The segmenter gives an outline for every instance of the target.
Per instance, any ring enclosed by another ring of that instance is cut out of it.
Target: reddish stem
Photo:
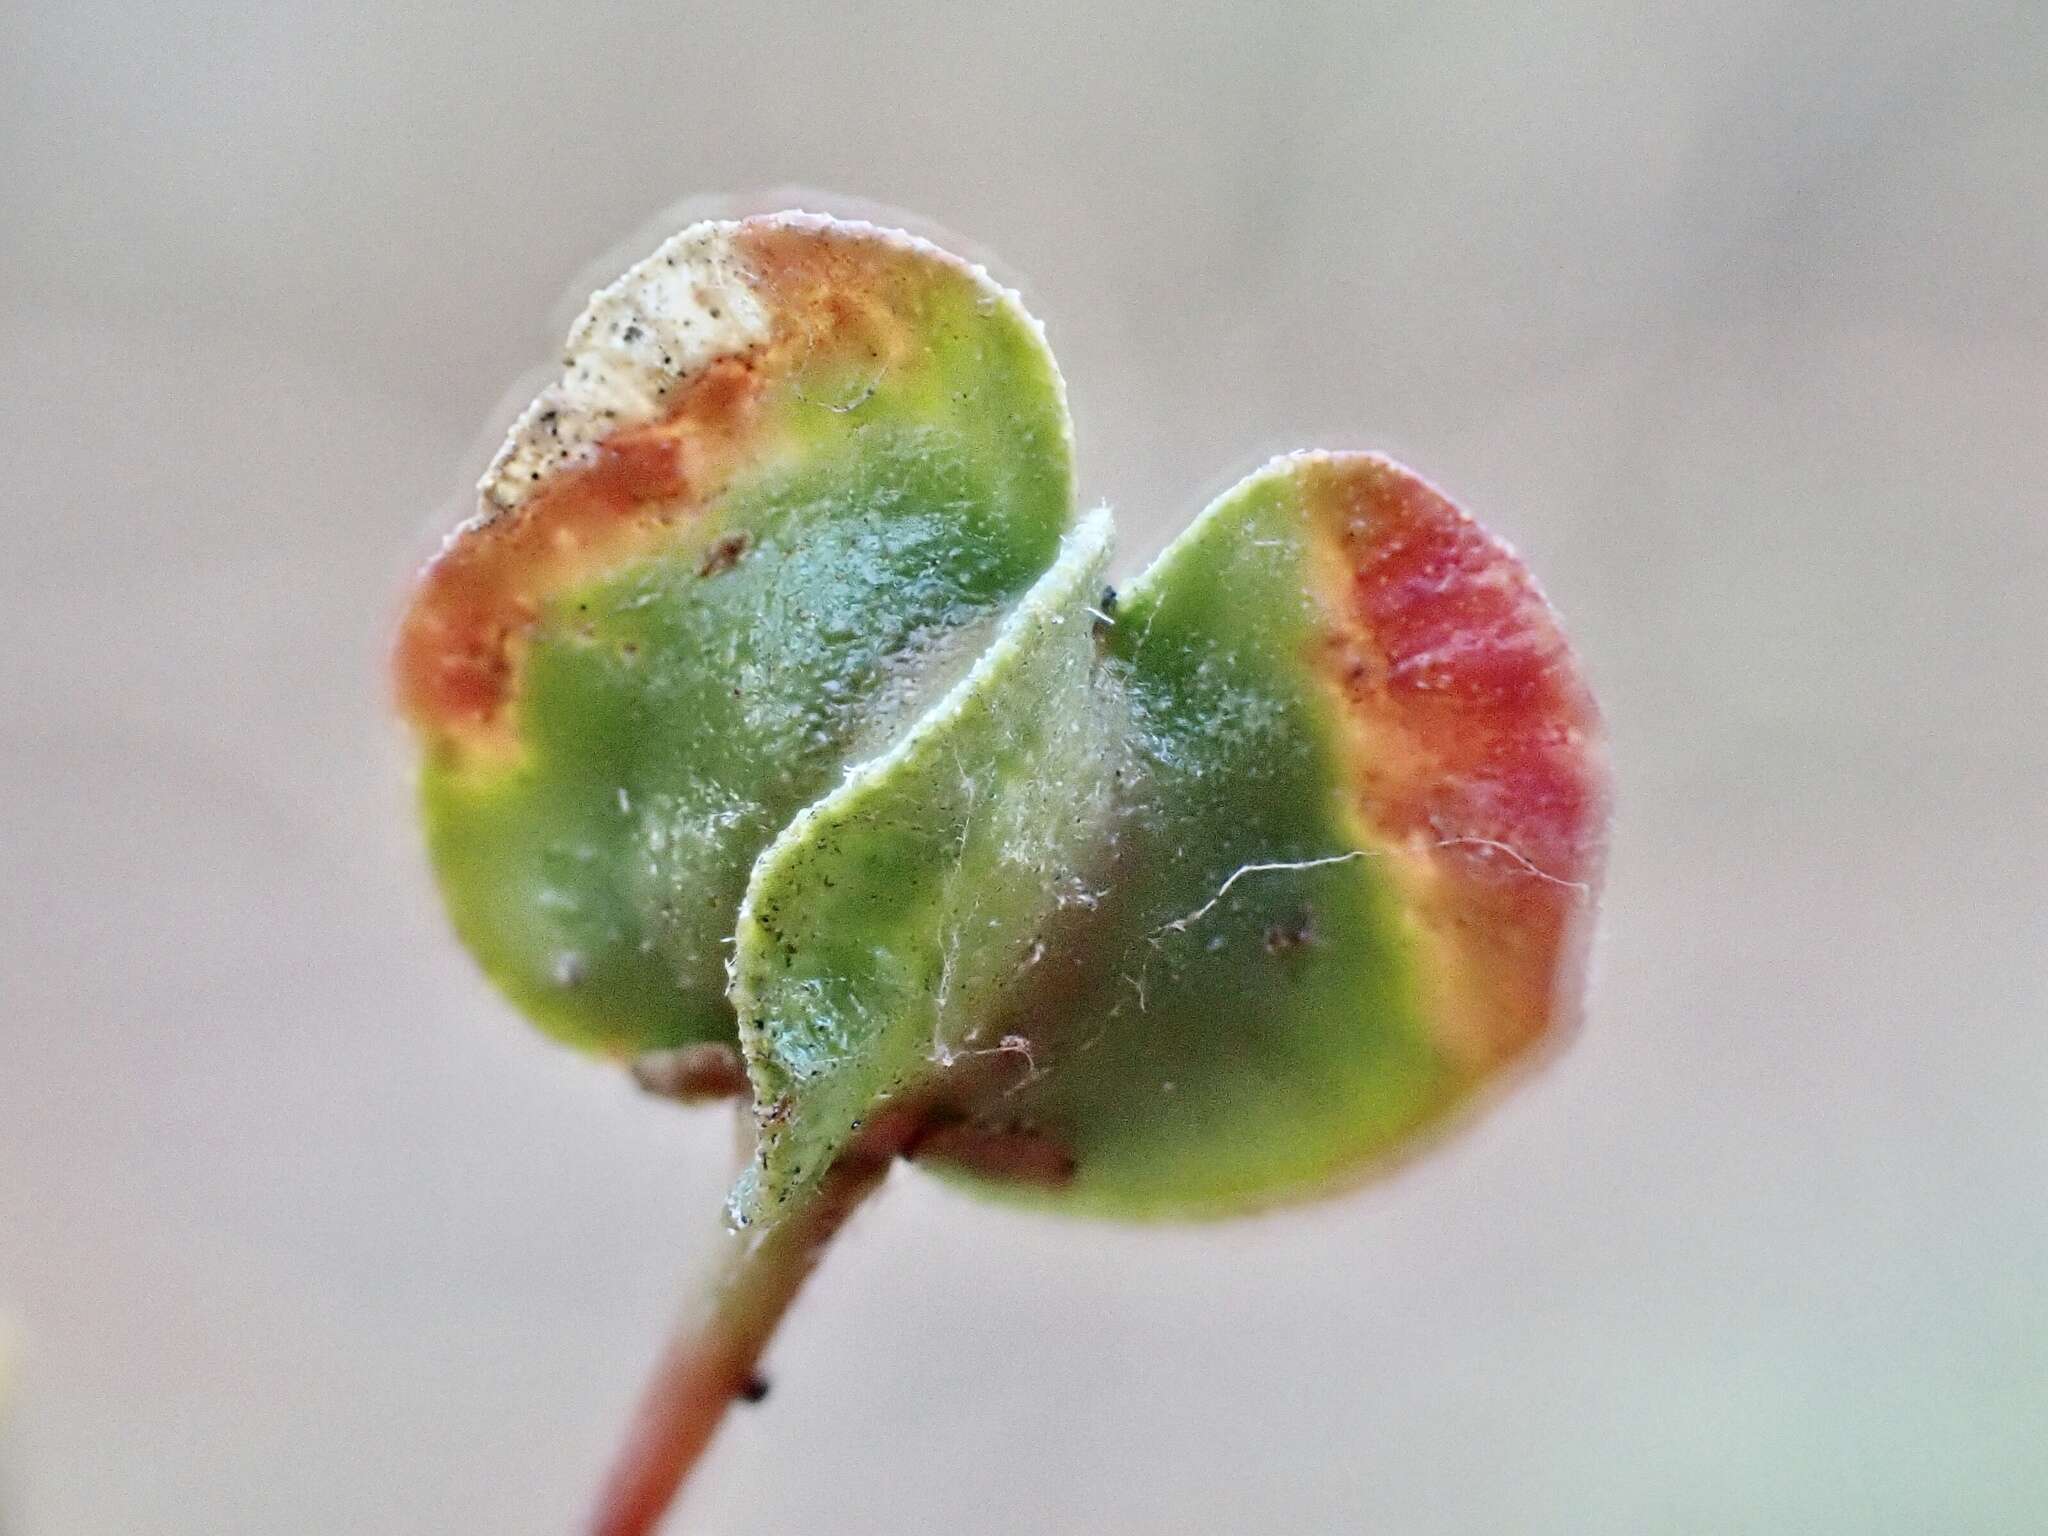
[[[902,1128],[877,1126],[877,1133],[848,1149],[801,1209],[787,1215],[771,1228],[729,1235],[733,1247],[715,1284],[707,1312],[687,1323],[670,1343],[647,1386],[623,1444],[585,1528],[587,1536],[648,1536],[657,1526],[733,1402],[754,1386],[759,1360],[778,1325],[832,1238],[855,1208],[880,1185],[904,1139]]]

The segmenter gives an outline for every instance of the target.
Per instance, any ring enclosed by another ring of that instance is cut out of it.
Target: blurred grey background
[[[412,840],[403,745],[385,716],[381,649],[408,569],[452,518],[508,415],[504,391],[551,352],[585,267],[681,196],[805,183],[910,208],[998,254],[1046,319],[1073,388],[1086,491],[1118,506],[1133,567],[1222,482],[1281,446],[1383,446],[1409,459],[1520,544],[1565,612],[1610,714],[1623,796],[1592,1019],[1574,1048],[1487,1121],[1402,1178],[1335,1206],[1214,1230],[1110,1230],[985,1209],[904,1175],[836,1253],[774,1352],[775,1397],[730,1425],[678,1527],[695,1532],[972,1532],[2019,1533],[2048,1529],[2048,662],[2048,31],[2040,5],[1615,4],[922,4],[569,6],[16,4],[0,23],[0,367],[8,479],[0,520],[0,1308],[20,1342],[0,1454],[8,1535],[566,1531],[706,1242],[728,1167],[724,1117],[658,1106],[519,1026],[445,937]]]

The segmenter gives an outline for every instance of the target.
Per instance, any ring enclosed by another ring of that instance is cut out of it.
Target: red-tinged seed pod
[[[394,659],[397,697],[423,748],[422,803],[437,874],[457,929],[492,978],[537,1023],[566,1040],[615,1054],[738,1039],[724,984],[728,944],[748,870],[767,840],[859,756],[874,751],[923,701],[923,686],[1044,572],[1073,516],[1071,453],[1063,387],[1036,322],[981,270],[901,233],[791,213],[687,229],[595,296],[571,334],[562,373],[523,414],[480,486],[480,507],[423,573],[403,621]]]
[[[1123,1216],[1217,1216],[1315,1196],[1402,1161],[1577,1016],[1606,830],[1607,778],[1597,714],[1553,613],[1512,551],[1415,475],[1377,455],[1308,453],[1277,460],[1221,497],[1120,598],[1104,643],[1130,704],[1132,750],[1114,866],[1051,949],[1068,956],[1000,1027],[1029,1039],[1032,1056],[964,1117],[1001,1146],[1034,1137],[1072,1170],[1058,1187],[1004,1179],[959,1128],[931,1156],[981,1186],[1052,1207]]]

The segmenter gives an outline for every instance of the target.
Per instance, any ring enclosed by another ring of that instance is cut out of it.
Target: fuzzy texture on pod
[[[1104,595],[1108,515],[1076,523],[1062,383],[1036,323],[983,273],[903,235],[787,214],[687,230],[598,296],[573,333],[563,376],[524,414],[481,487],[482,509],[424,574],[398,644],[399,693],[422,741],[428,838],[457,929],[512,1000],[559,1037],[615,1053],[737,1042],[755,1095],[756,1154],[732,1201],[738,1221],[770,1226],[814,1197],[841,1157],[874,1135],[973,1187],[1074,1211],[1130,1217],[1218,1216],[1314,1195],[1401,1159],[1576,1017],[1605,836],[1608,791],[1596,712],[1553,614],[1515,554],[1413,473],[1370,453],[1304,453],[1276,460],[1221,497],[1116,601]]]
[[[433,860],[457,931],[504,992],[557,1037],[616,1054],[737,1037],[724,981],[736,913],[754,857],[853,761],[879,751],[973,660],[988,632],[1049,564],[1072,517],[1071,449],[1063,386],[1037,323],[983,272],[905,235],[798,214],[692,227],[595,297],[573,331],[563,376],[526,411],[481,487],[481,507],[423,574],[398,638],[397,692],[423,748],[422,803]]]

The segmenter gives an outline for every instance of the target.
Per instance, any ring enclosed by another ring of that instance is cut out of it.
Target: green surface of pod
[[[397,649],[399,691],[423,746],[422,802],[434,862],[458,930],[492,977],[544,1029],[615,1055],[699,1042],[738,1042],[754,1089],[758,1147],[732,1205],[741,1221],[771,1223],[810,1194],[865,1130],[970,1186],[1079,1212],[1136,1217],[1225,1215],[1316,1194],[1402,1158],[1573,1019],[1605,838],[1606,782],[1596,713],[1553,615],[1515,555],[1414,474],[1374,454],[1303,453],[1276,460],[1219,498],[1113,605],[1104,592],[1108,514],[1074,523],[1070,438],[1060,377],[1035,322],[983,273],[905,235],[786,214],[687,230],[597,296],[572,335],[562,377],[524,415],[482,486],[483,506],[421,578]]]
[[[909,1105],[934,1132],[917,1155],[983,1188],[1065,1209],[1130,1217],[1222,1216],[1317,1194],[1399,1160],[1572,1018],[1605,818],[1595,718],[1549,610],[1512,553],[1408,471],[1374,456],[1309,454],[1278,461],[1224,496],[1094,625],[1066,630],[1057,678],[1017,643],[1027,618],[1085,598],[1051,577],[1024,603],[993,662],[912,734],[916,747],[877,761],[796,825],[758,867],[739,941],[744,1038],[755,1065],[764,1152],[739,1205],[758,1216],[795,1197],[867,1118]],[[1000,866],[990,854],[1000,848],[1058,851],[1040,865]],[[1058,751],[994,753],[1000,742],[1057,743]]]
[[[1109,518],[1098,512],[1083,522],[1052,569],[1011,613],[971,672],[887,753],[855,769],[838,789],[802,813],[759,860],[740,914],[732,986],[759,1105],[759,1156],[734,1205],[744,1219],[769,1217],[813,1186],[866,1121],[900,1106],[928,1115],[957,1082],[992,1081],[985,1060],[1030,1050],[1028,1036],[999,1029],[1017,999],[1033,996],[1040,967],[1059,965],[1046,943],[1058,916],[1096,901],[1114,836],[1124,743],[1122,698],[1098,661],[1093,602],[1101,589],[1108,550]]]
[[[617,1054],[735,1036],[724,977],[736,912],[754,857],[852,762],[881,750],[973,663],[1005,612],[1048,567],[1072,518],[1071,451],[1062,384],[1035,322],[982,272],[907,236],[798,215],[689,229],[595,298],[571,338],[563,377],[528,410],[483,486],[483,509],[422,576],[399,643],[399,692],[423,744],[422,802],[431,852],[455,926],[492,978],[538,1024],[566,1040]]]
[[[1057,1146],[1072,1175],[1057,1185],[996,1177],[997,1188],[1069,1208],[1134,1217],[1224,1215],[1316,1194],[1394,1162],[1573,1018],[1604,828],[1605,792],[1594,713],[1550,612],[1514,555],[1418,478],[1378,456],[1309,454],[1278,461],[1220,498],[1125,594],[1103,646],[1133,733],[1114,870],[1034,1041],[1032,1069],[979,1100],[987,1138]],[[962,1170],[990,1185],[986,1158]]]

